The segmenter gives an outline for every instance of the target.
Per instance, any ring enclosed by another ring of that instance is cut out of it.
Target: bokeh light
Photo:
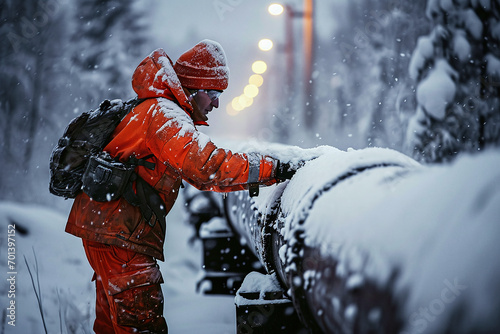
[[[231,116],[235,116],[239,114],[241,110],[238,110],[234,109],[232,103],[229,103],[226,108],[226,110],[227,114]]]
[[[268,51],[272,49],[273,45],[273,44],[272,40],[268,39],[261,39],[258,44],[259,49],[263,51]]]
[[[246,86],[245,85],[244,91],[244,95],[249,96],[247,97],[253,98],[257,96],[259,92],[259,89],[254,85],[250,84]]]
[[[243,94],[239,96],[238,99],[239,104],[245,108],[246,108],[250,107],[253,103],[253,98],[247,96]]]
[[[260,61],[255,61],[252,65],[252,71],[257,74],[263,74],[267,69],[267,65],[264,61],[258,60]]]
[[[239,97],[236,97],[232,100],[231,105],[234,110],[239,112],[240,111],[244,109],[244,107],[240,104],[239,99]]]
[[[259,87],[263,84],[263,80],[264,81],[262,76],[258,74],[254,74],[250,76],[249,80],[249,84],[256,85],[254,86]]]
[[[270,5],[269,4],[268,11],[271,15],[281,15],[284,11],[284,9],[283,5],[276,3],[274,3]]]

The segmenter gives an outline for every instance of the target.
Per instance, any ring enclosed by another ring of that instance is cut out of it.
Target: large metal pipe
[[[289,182],[261,189],[259,197],[253,198],[242,192],[228,195],[224,203],[227,218],[233,228],[247,243],[264,265],[268,272],[276,274],[304,323],[317,332],[334,333],[488,333],[500,328],[500,258],[500,244],[496,239],[500,234],[500,154],[492,153],[463,158],[453,165],[442,167],[423,167],[410,159],[392,150],[368,149],[348,152],[333,151],[307,163]]]

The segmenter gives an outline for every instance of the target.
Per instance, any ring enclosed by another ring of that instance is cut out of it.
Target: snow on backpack
[[[140,208],[142,215],[152,227],[157,219],[165,230],[165,204],[154,188],[135,173],[135,168],[140,165],[150,169],[155,169],[155,164],[147,161],[151,156],[138,159],[133,156],[126,163],[113,159],[107,152],[103,152],[103,148],[109,143],[111,135],[123,118],[136,106],[144,100],[134,98],[125,102],[121,100],[104,100],[97,109],[85,112],[71,121],[50,156],[50,183],[49,188],[51,193],[66,198],[75,198],[82,190],[94,200],[100,202],[104,202],[116,200],[123,196],[129,203]],[[136,194],[131,184],[136,181]]]

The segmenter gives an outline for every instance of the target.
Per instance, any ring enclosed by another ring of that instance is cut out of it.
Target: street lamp
[[[293,83],[294,63],[293,27],[292,18],[303,18],[303,37],[304,59],[304,100],[305,98],[304,120],[307,128],[311,128],[314,121],[314,106],[313,102],[314,88],[312,79],[314,59],[314,0],[304,0],[304,12],[296,12],[290,5],[274,3],[268,7],[268,12],[273,15],[279,15],[286,12],[285,28],[286,30],[286,43],[285,47],[287,70],[287,78],[285,84],[285,93],[288,94]]]
[[[244,88],[243,94],[235,98],[226,106],[226,110],[229,115],[234,116],[238,115],[240,111],[251,106],[254,102],[254,98],[259,94],[259,87],[263,84],[264,78],[260,75],[267,71],[267,64],[263,61],[259,60],[252,63],[252,70],[254,73],[249,77],[249,82]]]
[[[272,49],[273,45],[273,44],[272,40],[268,39],[261,39],[258,44],[259,49],[263,51],[268,51]]]
[[[281,15],[284,11],[285,10],[284,6],[278,3],[274,3],[268,6],[268,12],[272,15]]]
[[[293,18],[296,17],[296,13],[291,6],[287,4],[283,5],[278,3],[274,3],[268,6],[268,11],[270,14],[275,16],[285,14],[285,44],[284,48],[285,56],[285,65],[286,67],[283,88],[283,96],[282,101],[284,101],[284,107],[281,113],[284,120],[288,120],[292,109],[292,102],[295,96],[291,94],[294,89],[294,76],[295,70],[294,61],[295,63],[294,57]],[[287,142],[289,128],[285,123],[280,121],[277,125],[279,130],[279,137],[285,142]]]
[[[260,87],[263,83],[263,77],[261,75],[257,74],[254,74],[250,76],[249,80],[249,84],[255,85],[256,87]]]
[[[255,98],[258,95],[259,91],[258,87],[252,84],[248,84],[244,89],[244,95],[245,95],[251,98]]]
[[[259,61],[255,61],[252,65],[252,71],[256,74],[263,74],[267,69],[267,65],[264,61],[258,60]]]
[[[278,3],[274,3],[268,6],[268,12],[272,15],[277,16],[286,13],[285,22],[285,32],[286,36],[285,49],[287,73],[286,83],[290,84],[293,80],[294,60],[293,25],[292,18],[296,17],[296,13],[291,6],[287,4],[283,5]]]

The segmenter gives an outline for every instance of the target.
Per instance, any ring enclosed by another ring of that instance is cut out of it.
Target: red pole
[[[306,128],[311,129],[313,126],[315,121],[314,88],[312,74],[313,76],[314,54],[314,0],[304,0],[304,38],[304,85],[305,101],[304,118]]]

